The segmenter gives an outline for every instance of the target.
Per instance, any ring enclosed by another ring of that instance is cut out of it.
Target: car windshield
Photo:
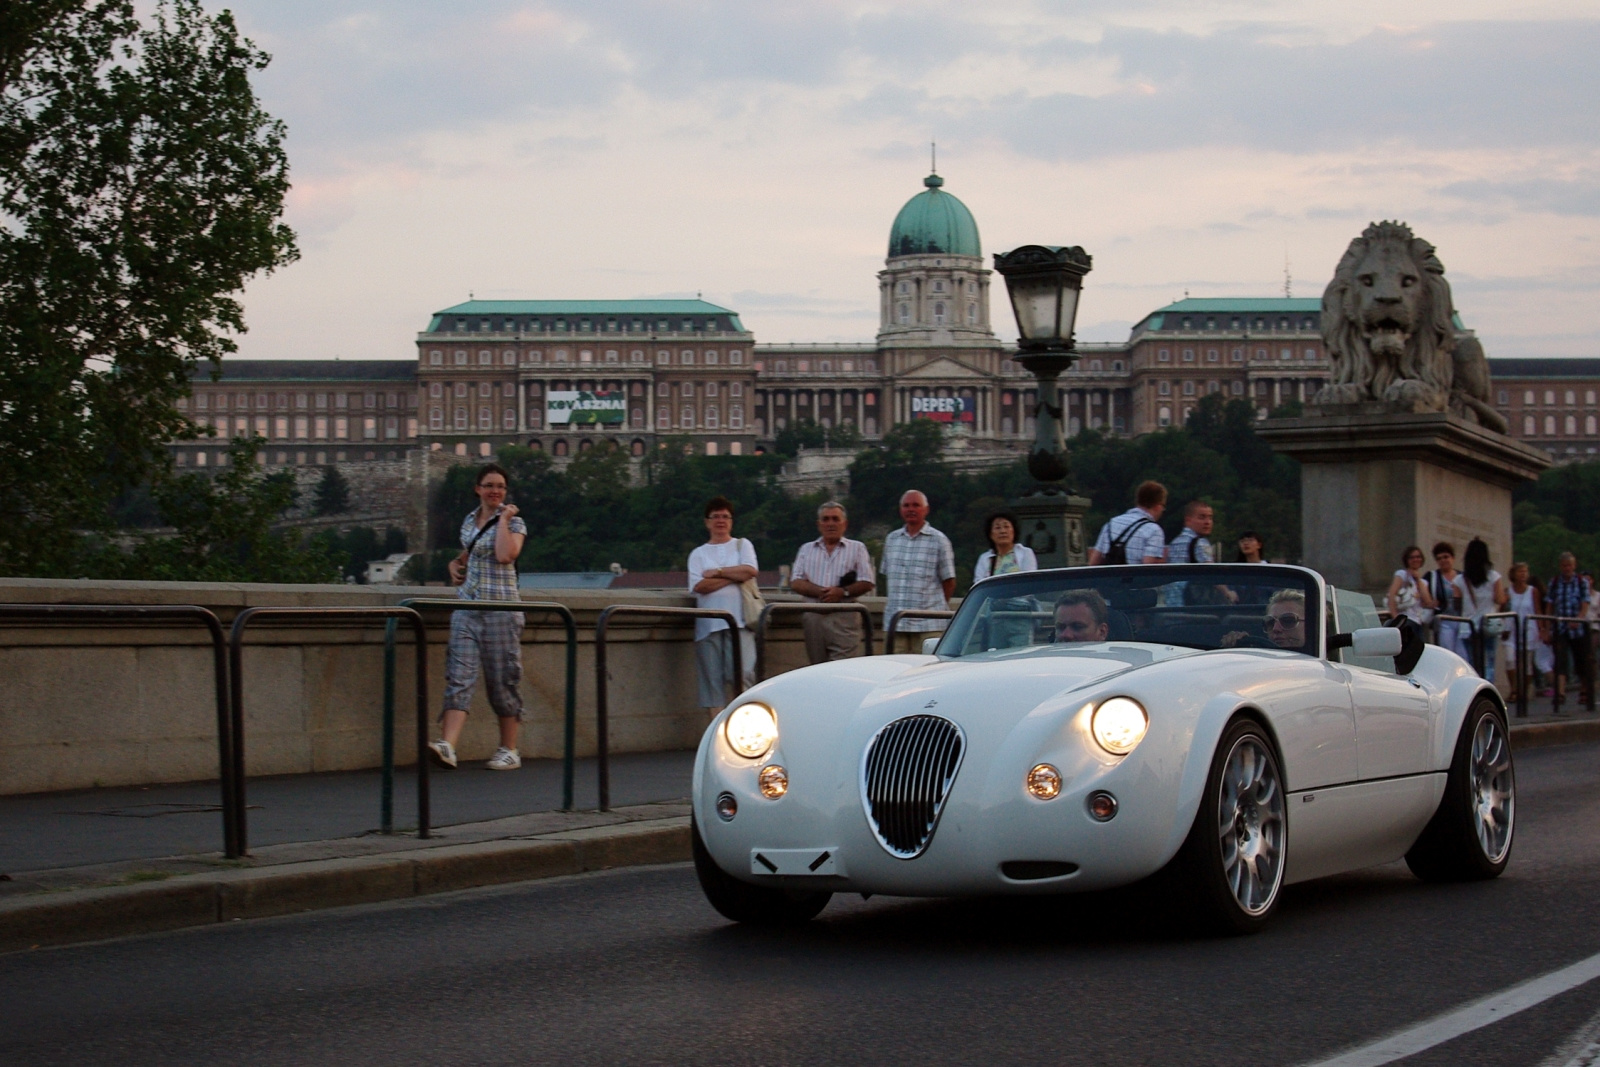
[[[1201,649],[1238,648],[1283,649],[1320,656],[1320,592],[1314,576],[1300,569],[1274,566],[1201,564],[1071,568],[1013,574],[982,582],[970,590],[936,651],[941,656],[963,656],[1030,646],[1109,641],[1139,641]]]

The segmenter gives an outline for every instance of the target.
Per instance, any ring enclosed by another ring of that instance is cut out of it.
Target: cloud
[[[1558,215],[1600,217],[1600,175],[1577,179],[1535,179],[1516,181],[1498,181],[1483,179],[1449,183],[1439,188],[1439,194],[1472,202],[1527,211],[1540,211]]]

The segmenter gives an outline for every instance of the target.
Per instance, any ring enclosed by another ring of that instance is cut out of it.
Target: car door
[[[1428,770],[1434,708],[1425,689],[1415,680],[1396,674],[1392,657],[1356,657],[1347,648],[1339,650],[1339,666],[1348,678],[1355,719],[1358,774],[1363,781],[1418,774]],[[1371,597],[1330,587],[1340,632],[1382,625]]]

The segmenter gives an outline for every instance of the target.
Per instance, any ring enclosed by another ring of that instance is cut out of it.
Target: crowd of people
[[[1494,680],[1505,635],[1520,632],[1534,682],[1548,695],[1564,698],[1570,675],[1586,686],[1595,644],[1583,620],[1600,621],[1600,591],[1570,551],[1560,555],[1557,574],[1542,583],[1525,562],[1514,563],[1505,576],[1494,569],[1485,541],[1472,539],[1457,570],[1455,546],[1445,541],[1434,545],[1432,570],[1420,546],[1406,546],[1386,594],[1387,611],[1412,618],[1441,645],[1474,662],[1473,638],[1481,642],[1484,677]],[[888,580],[884,623],[900,612],[943,612],[954,595],[957,575],[952,540],[930,523],[927,495],[911,488],[898,502],[902,524],[886,536],[879,568],[863,542],[849,537],[845,505],[830,499],[816,510],[818,537],[800,546],[791,568],[790,589],[809,603],[846,606],[876,590],[878,572]],[[716,496],[703,509],[708,539],[688,557],[688,587],[699,607],[725,612],[736,624],[712,617],[694,620],[699,704],[712,715],[724,704],[728,687],[743,688],[755,682],[756,651],[753,630],[762,601],[757,585],[759,562],[751,541],[733,536],[734,508],[728,498]],[[463,610],[453,614],[439,737],[430,747],[435,763],[456,767],[456,747],[480,674],[500,726],[500,745],[487,767],[506,771],[520,766],[517,741],[521,720],[521,612]],[[528,531],[507,496],[507,473],[494,463],[479,470],[474,488],[480,503],[460,526],[461,553],[448,568],[462,600],[514,601],[519,598],[515,564]],[[1200,499],[1186,504],[1181,530],[1168,542],[1160,523],[1169,493],[1159,482],[1147,481],[1137,486],[1133,507],[1103,524],[1088,556],[1091,565],[1221,562],[1213,540],[1214,508]],[[804,612],[802,622],[807,658],[813,663],[854,657],[862,652],[863,630],[858,611]],[[1020,522],[1011,511],[997,510],[984,521],[988,549],[975,560],[973,579],[1039,569],[1035,551],[1019,541]],[[1107,625],[1106,605],[1092,596],[1064,597],[1054,610],[1057,641],[1103,641]],[[911,616],[897,624],[895,651],[917,651],[927,633],[944,630],[944,618]],[[1265,546],[1257,533],[1246,530],[1235,538],[1235,563],[1263,563]],[[1187,582],[1178,590],[1188,603],[1228,594],[1226,587]],[[1293,626],[1303,626],[1303,605],[1283,613],[1283,634],[1270,633],[1275,644],[1294,639]]]

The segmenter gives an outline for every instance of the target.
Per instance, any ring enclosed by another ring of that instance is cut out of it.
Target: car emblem
[[[938,703],[937,699],[931,699],[924,705],[924,709],[936,707]]]

